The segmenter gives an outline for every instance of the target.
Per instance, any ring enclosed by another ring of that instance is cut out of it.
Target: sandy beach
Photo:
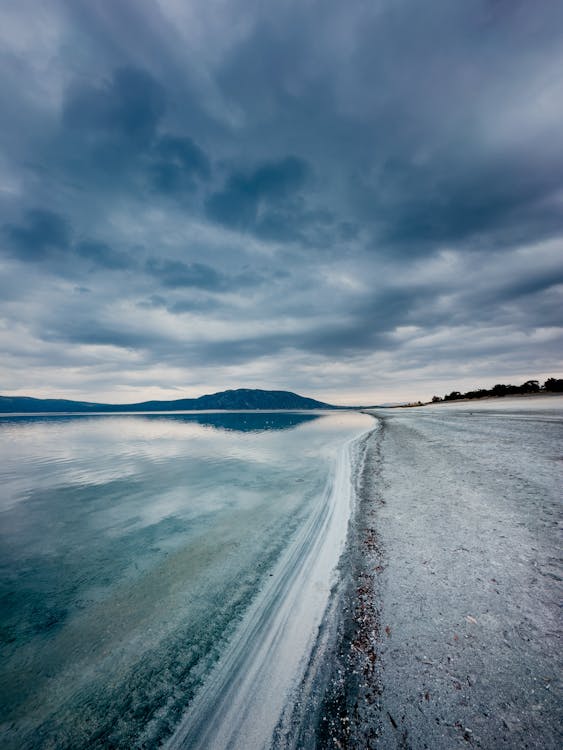
[[[562,475],[563,397],[531,404],[522,399],[506,399],[474,405],[435,405],[417,410],[382,410],[374,413],[380,423],[366,443],[363,469],[358,484],[359,502],[342,569],[350,571],[341,600],[338,643],[328,688],[318,714],[317,747],[445,750],[455,747],[554,749],[561,746],[561,630],[560,491]]]

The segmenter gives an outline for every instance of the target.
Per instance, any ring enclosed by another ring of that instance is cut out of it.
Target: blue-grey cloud
[[[68,276],[80,271],[81,261],[86,261],[90,266],[110,271],[115,270],[132,269],[136,264],[135,259],[127,253],[116,250],[106,243],[93,239],[76,240],[70,223],[66,217],[54,211],[43,209],[31,209],[26,212],[19,223],[7,223],[3,227],[7,250],[9,254],[26,263],[48,263],[52,272],[56,275]]]
[[[32,0],[5,18],[4,51],[0,60],[0,103],[5,119],[0,137],[1,313],[5,322],[3,346],[12,358],[1,373],[7,388],[18,388],[22,359],[38,363],[37,389],[50,365],[54,382],[60,375],[55,365],[64,347],[69,382],[79,367],[97,383],[96,368],[81,367],[81,356],[106,361],[107,346],[131,355],[138,369],[158,366],[160,376],[202,384],[212,368],[219,389],[237,367],[250,381],[266,371],[276,386],[338,389],[347,377],[364,384],[399,373],[403,379],[474,370],[510,376],[509,370],[559,367],[562,277],[563,111],[563,7],[560,3],[415,1],[264,3],[242,0],[220,5],[194,0],[187,6],[165,0],[79,0],[41,5],[44,23],[34,26],[35,42],[25,32],[36,2]],[[111,388],[111,377],[140,381],[110,362],[105,387]]]
[[[210,162],[208,157],[202,149],[189,137],[177,137],[168,135],[160,138],[151,155],[150,173],[153,186],[157,191],[168,194],[174,194],[185,191],[192,192],[196,187],[196,179],[207,180],[210,175]]]
[[[382,174],[382,191],[366,191],[364,199],[373,201],[373,219],[379,223],[381,243],[392,251],[428,254],[438,247],[453,245],[479,249],[488,244],[492,248],[510,248],[528,241],[558,236],[563,229],[563,218],[558,205],[557,193],[560,188],[563,159],[550,164],[543,164],[537,160],[532,164],[515,153],[511,160],[475,166],[467,163],[462,173],[449,171],[452,167],[452,158],[445,162],[443,169],[414,167],[408,164],[392,164]]]
[[[291,218],[296,222],[299,218],[299,207],[292,213],[293,201],[304,186],[309,170],[305,161],[294,156],[289,156],[279,160],[265,163],[249,172],[236,171],[229,176],[223,189],[210,195],[206,203],[207,216],[212,220],[230,227],[275,236],[280,236],[280,218],[291,224]]]
[[[63,112],[63,122],[66,127],[79,131],[86,140],[91,137],[101,137],[116,145],[138,148],[150,142],[154,136],[159,122],[165,111],[165,95],[163,87],[147,72],[133,67],[124,67],[114,70],[111,79],[97,84],[82,84],[74,83],[67,92]]]
[[[191,287],[209,290],[219,290],[225,288],[226,281],[225,276],[206,264],[196,262],[188,264],[178,261],[149,259],[146,264],[146,271],[159,280],[164,287],[172,288]]]
[[[106,243],[93,240],[85,240],[76,244],[75,249],[77,256],[90,262],[94,266],[104,269],[111,270],[118,270],[131,269],[136,265],[135,261],[129,254],[115,250]]]
[[[15,255],[25,261],[41,261],[67,250],[70,246],[70,230],[68,224],[62,216],[55,212],[44,209],[33,209],[26,212],[24,220],[18,224],[9,223],[3,226],[9,247]]]
[[[160,283],[163,288],[170,289],[192,288],[212,292],[235,292],[246,287],[250,287],[260,285],[266,281],[265,276],[249,269],[230,274],[218,270],[207,264],[198,262],[187,263],[180,260],[149,258],[145,265],[146,272]]]

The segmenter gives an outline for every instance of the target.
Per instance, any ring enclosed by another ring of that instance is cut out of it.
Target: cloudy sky
[[[1,129],[0,176],[0,393],[124,401],[192,396],[232,387],[283,388],[339,403],[367,403],[432,396],[452,390],[563,375],[563,3],[544,0],[146,0],[3,0],[0,12]]]

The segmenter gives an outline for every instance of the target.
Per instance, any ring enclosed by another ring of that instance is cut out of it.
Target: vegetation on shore
[[[501,384],[496,384],[493,388],[489,389],[481,388],[463,393],[457,391],[453,391],[442,398],[438,396],[432,397],[432,403],[447,401],[484,398],[487,397],[501,397],[515,395],[521,395],[541,393],[563,393],[563,379],[549,377],[542,386],[538,380],[529,380],[521,385]]]

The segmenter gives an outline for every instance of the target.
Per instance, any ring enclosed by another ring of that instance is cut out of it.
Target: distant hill
[[[287,391],[277,391],[254,389],[235,389],[202,396],[195,399],[182,399],[170,401],[151,401],[122,405],[108,404],[58,399],[40,399],[28,397],[14,397],[0,396],[0,413],[22,413],[41,412],[84,413],[101,411],[116,412],[139,411],[143,412],[162,411],[201,410],[291,410],[336,409],[337,407]]]

